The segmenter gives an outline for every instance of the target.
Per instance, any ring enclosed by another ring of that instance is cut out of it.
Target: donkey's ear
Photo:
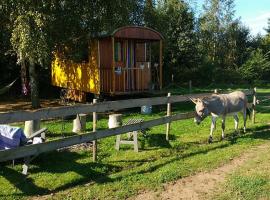
[[[193,99],[195,98],[188,97],[188,99],[189,99],[195,104],[197,104],[198,100],[199,99]]]

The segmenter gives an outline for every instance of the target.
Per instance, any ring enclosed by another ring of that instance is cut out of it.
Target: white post
[[[110,128],[114,128],[122,126],[122,114],[112,114],[110,115],[109,116],[108,127]],[[121,136],[119,133],[116,137],[116,147],[115,145],[116,150],[119,150],[120,146]]]
[[[30,137],[34,132],[39,130],[40,128],[40,120],[32,120],[28,121],[25,121],[25,123],[24,132],[26,137]]]
[[[253,105],[252,118],[252,123],[254,124],[255,123],[255,119],[256,109],[255,111],[257,101],[256,94],[257,88],[255,87],[253,91],[253,103],[252,107]]]
[[[84,131],[86,128],[86,114],[79,114],[75,117],[77,118],[73,120],[73,129],[72,131],[76,133],[78,133]]]
[[[166,126],[166,140],[169,141],[169,137],[170,127],[170,123],[167,123]],[[171,103],[168,103],[167,106],[167,116],[171,116]],[[172,93],[168,93],[168,100],[170,98],[171,94]]]
[[[92,148],[93,154],[93,161],[95,162],[97,159],[97,140],[94,140],[93,143],[93,150]],[[96,130],[97,124],[97,113],[95,112],[93,112],[93,132],[97,131]],[[97,99],[93,99],[93,104],[96,104],[97,103]]]

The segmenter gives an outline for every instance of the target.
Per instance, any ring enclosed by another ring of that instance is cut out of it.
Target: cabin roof
[[[162,40],[164,39],[162,35],[162,34],[155,30],[147,27],[139,26],[125,26],[117,29],[110,33],[108,32],[101,32],[98,36],[97,38],[102,38],[111,37],[127,39],[135,39],[150,40],[157,41]]]

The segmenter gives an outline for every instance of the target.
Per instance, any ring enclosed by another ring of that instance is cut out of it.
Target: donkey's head
[[[208,101],[207,103],[206,101],[199,98],[195,99],[191,98],[190,99],[195,105],[195,112],[196,110],[194,121],[195,122],[199,125],[209,114],[209,111],[207,105],[208,105]]]

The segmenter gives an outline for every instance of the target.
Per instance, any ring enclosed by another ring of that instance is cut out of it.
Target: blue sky
[[[259,33],[261,34],[265,34],[265,32],[263,28],[267,27],[267,19],[270,18],[270,0],[235,0],[235,17],[238,18],[240,17],[242,22],[247,26],[250,28],[252,34],[255,35]],[[198,10],[201,10],[201,5],[203,4],[204,0],[187,0],[194,3],[195,3]]]
[[[241,17],[243,23],[249,27],[253,35],[255,35],[258,33],[265,34],[265,32],[263,28],[267,27],[267,19],[270,18],[270,0],[235,0],[235,2],[236,8],[235,6],[236,13],[236,17]]]

